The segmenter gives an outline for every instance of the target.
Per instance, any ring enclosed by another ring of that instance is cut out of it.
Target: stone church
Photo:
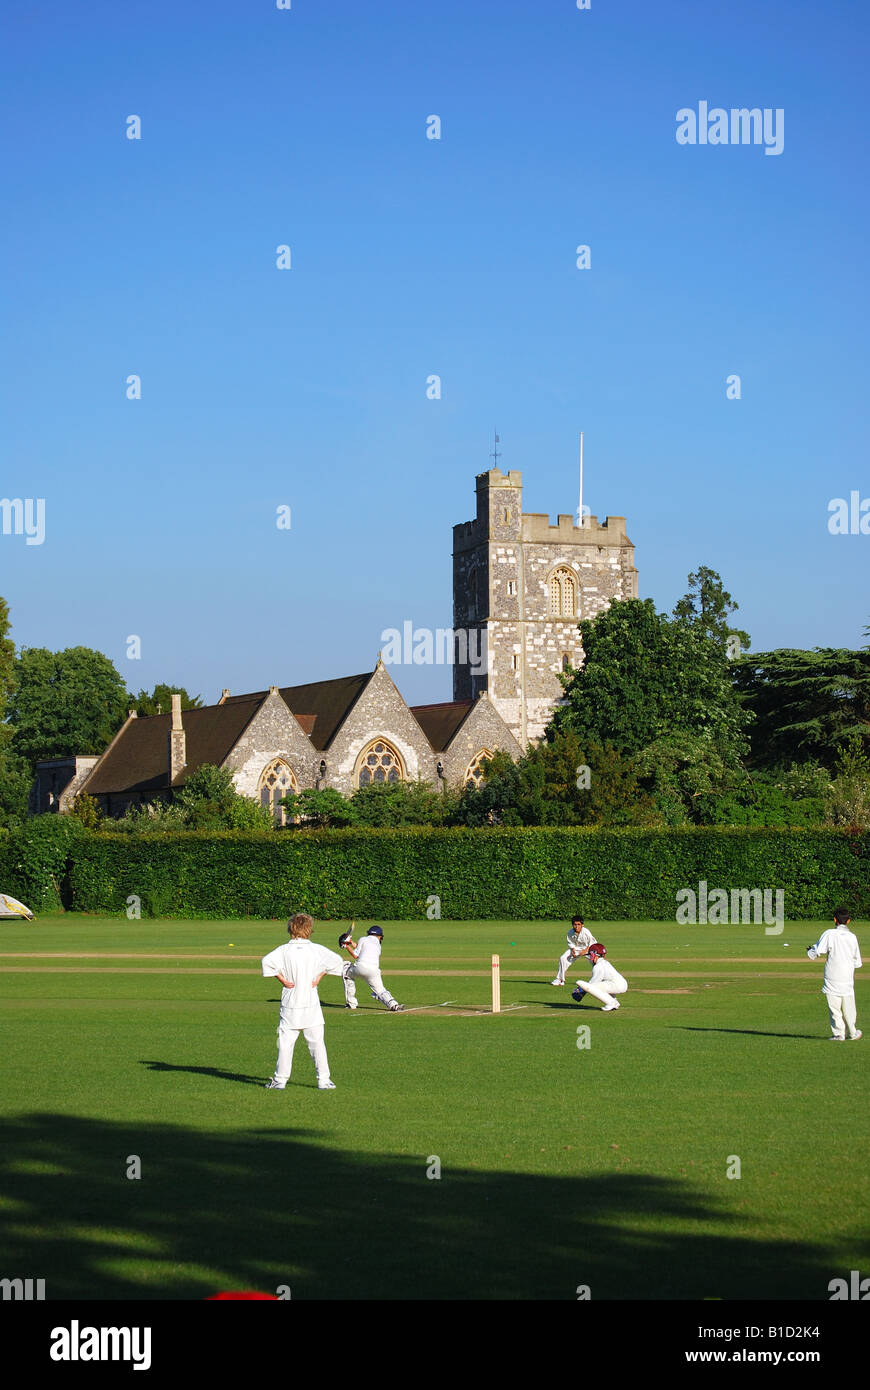
[[[106,816],[120,816],[128,807],[170,797],[205,762],[232,769],[237,790],[271,808],[279,822],[285,818],[279,800],[290,791],[331,787],[347,795],[365,784],[421,779],[440,787],[480,782],[483,760],[499,749],[515,758],[543,734],[551,712],[562,695],[559,672],[583,664],[577,621],[597,614],[613,600],[637,596],[637,572],[623,517],[584,517],[582,526],[568,513],[551,526],[548,515],[522,513],[522,473],[495,468],[476,477],[477,516],[454,527],[453,632],[465,637],[456,647],[452,702],[409,707],[380,657],[372,672],[240,695],[224,690],[218,704],[182,712],[178,695],[169,713],[139,718],[132,712],[102,756],[52,759],[39,763],[31,798],[31,811],[67,810],[79,792],[94,796]]]

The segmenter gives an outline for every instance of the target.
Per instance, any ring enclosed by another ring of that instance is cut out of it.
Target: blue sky
[[[8,16],[2,61],[7,201],[0,237],[5,278],[0,496],[46,498],[45,543],[0,535],[0,583],[20,646],[95,646],[111,657],[133,691],[165,679],[206,697],[354,672],[372,667],[386,627],[451,625],[451,526],[474,515],[474,474],[490,466],[493,428],[501,433],[502,467],[523,470],[526,510],[557,514],[577,507],[577,431],[585,431],[586,500],[597,515],[626,515],[644,596],[669,611],[699,563],[719,569],[756,648],[859,644],[870,617],[870,536],[828,534],[829,499],[870,490],[867,456],[867,149],[865,83],[870,23],[866,4],[784,0],[594,1],[586,13],[571,0],[294,0],[288,12],[268,0],[63,6],[36,1]],[[702,102],[784,110],[784,148],[677,145],[676,111]],[[392,668],[411,702],[451,698],[450,668]],[[141,375],[142,400],[126,400],[126,378]],[[726,400],[726,377],[740,374],[742,399]],[[276,269],[278,245],[291,245],[292,270]],[[591,246],[591,269],[576,269],[576,245]],[[442,377],[442,399],[426,399],[429,374]],[[275,527],[278,505],[293,509],[290,531]],[[125,138],[130,114],[142,118],[142,140]],[[142,659],[126,659],[128,635],[141,637]],[[441,140],[425,138],[430,114],[442,119]]]

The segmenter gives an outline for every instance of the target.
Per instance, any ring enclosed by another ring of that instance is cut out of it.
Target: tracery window
[[[360,756],[358,764],[358,783],[360,787],[375,783],[395,783],[404,780],[404,769],[399,754],[386,740],[378,739],[370,744]]]

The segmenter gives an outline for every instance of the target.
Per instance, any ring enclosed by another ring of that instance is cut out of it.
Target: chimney
[[[181,703],[181,695],[174,692],[171,696],[171,727],[169,735],[169,771],[171,785],[186,765],[186,735],[182,724]]]
[[[231,691],[225,687],[222,691],[221,698],[218,703],[222,705],[231,695]]]

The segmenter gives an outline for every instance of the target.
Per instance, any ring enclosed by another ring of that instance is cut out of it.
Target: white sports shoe
[[[558,979],[554,979],[550,982],[552,986],[563,986],[565,983],[565,981]]]
[[[602,1012],[613,1011],[617,1010],[621,1007],[618,1001],[614,1000],[611,1003],[602,1007]]]
[[[334,1084],[331,1080],[323,1082],[318,1083],[318,1089],[325,1090],[332,1089],[336,1089],[335,1083]]]
[[[849,1040],[859,1040],[863,1035],[862,1030],[856,1030]]]

